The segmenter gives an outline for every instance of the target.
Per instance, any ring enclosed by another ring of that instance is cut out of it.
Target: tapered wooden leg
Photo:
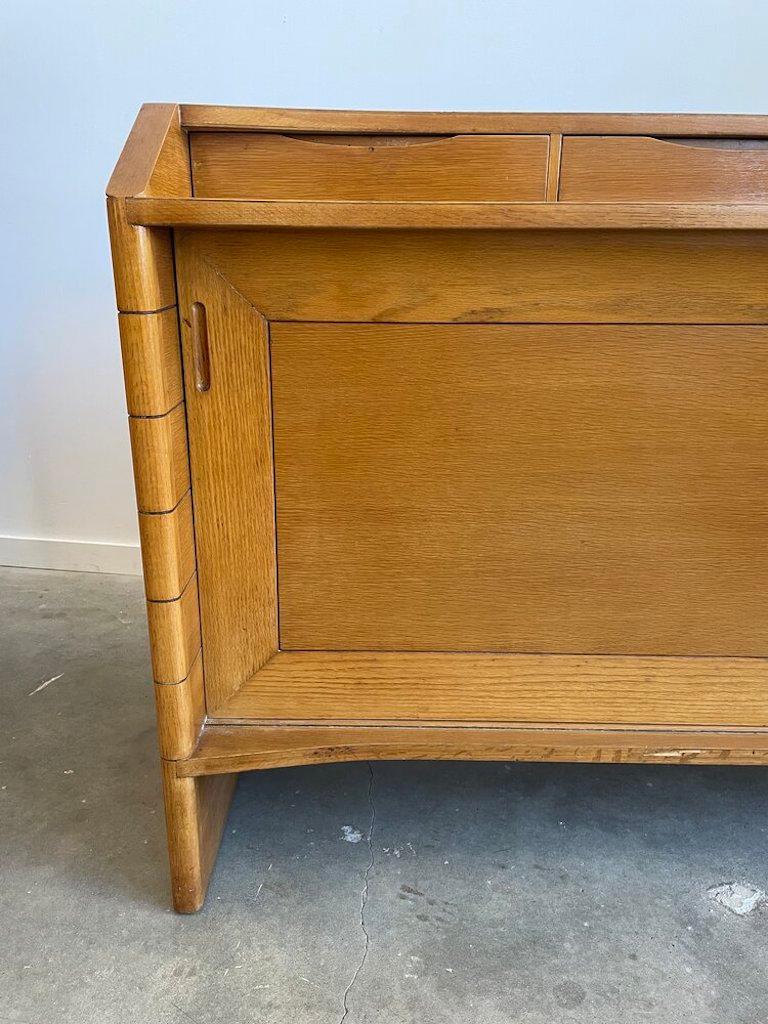
[[[177,778],[174,761],[162,762],[164,796],[173,900],[176,912],[191,913],[199,910],[204,902],[210,877],[218,852],[222,833],[237,780],[238,773],[190,778]]]

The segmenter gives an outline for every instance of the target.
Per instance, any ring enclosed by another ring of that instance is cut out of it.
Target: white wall
[[[347,0],[337,3],[308,0],[262,3],[227,0],[5,0],[0,6],[0,198],[3,232],[0,283],[0,561],[123,570],[139,566],[134,547],[137,535],[103,199],[104,185],[142,100],[291,106],[427,109],[768,112],[768,4],[763,0],[675,0],[565,2],[485,0]],[[33,542],[39,539],[83,542],[80,546]],[[34,539],[21,544],[6,537]]]

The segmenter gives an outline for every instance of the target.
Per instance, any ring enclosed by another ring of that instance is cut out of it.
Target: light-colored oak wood
[[[218,723],[283,722],[358,724],[419,722],[425,725],[444,723],[530,725],[598,724],[602,727],[631,726],[754,728],[768,727],[768,659],[605,657],[464,653],[358,652],[279,652],[224,705],[209,710],[211,720]]]
[[[181,128],[178,109],[177,107],[168,125],[147,183],[140,194],[149,197],[154,196],[185,198],[193,196],[188,135]]]
[[[124,198],[138,196],[192,197],[187,139],[181,128],[178,104],[145,104],[141,108],[107,187],[107,211],[118,309],[123,312],[150,312],[166,308],[176,302],[171,234],[164,230],[150,230],[128,224]]]
[[[222,832],[237,780],[237,774],[225,775],[219,774],[201,778],[177,777],[175,762],[162,761],[163,783],[172,889],[174,908],[181,913],[195,912],[202,906],[217,854]]]
[[[559,180],[561,160],[562,144],[562,134],[552,134],[550,137],[548,154],[547,175],[546,198],[548,202],[557,202],[559,197]]]
[[[195,196],[214,198],[248,198],[285,200],[444,201],[536,202],[545,199],[548,136],[458,136],[422,138],[410,146],[382,144],[374,136],[346,145],[329,144],[325,141],[264,133],[193,133],[190,144]]]
[[[541,203],[444,203],[297,201],[257,201],[249,200],[137,198],[126,200],[127,215],[132,224],[181,227],[294,228],[476,230],[663,230],[667,231],[690,230],[766,231],[768,227],[768,209],[763,205],[712,203],[577,203],[573,202]]]
[[[187,491],[175,509],[165,513],[139,513],[139,523],[146,598],[155,601],[169,601],[179,597],[195,571],[196,565],[191,493]]]
[[[175,906],[186,912],[202,905],[237,771],[356,758],[447,757],[669,763],[768,764],[768,660],[768,639],[759,604],[766,577],[764,475],[768,250],[768,198],[763,187],[767,116],[360,113],[162,105],[142,108],[108,188],[109,225],[126,365]],[[279,537],[282,644],[441,645],[440,651],[279,651],[276,546]],[[176,331],[178,275],[186,397],[182,402]],[[266,196],[365,196],[371,201],[277,201]],[[190,174],[190,130],[198,174],[196,198]]]
[[[197,577],[193,576],[178,599],[169,601],[147,601],[147,611],[154,682],[168,684],[179,683],[189,675],[200,650],[201,640]]]
[[[457,231],[444,232],[180,231],[184,247],[214,267],[270,320],[422,322],[541,322],[758,323],[768,321],[768,232],[576,232],[572,233]]]
[[[526,113],[373,111],[323,110],[181,104],[181,125],[190,130],[248,130],[315,133],[322,132],[404,134],[493,134],[541,133],[658,135],[681,136],[768,136],[768,115],[724,114]]]
[[[135,416],[160,416],[170,411],[183,400],[183,392],[177,310],[172,307],[161,312],[144,314],[123,313],[119,314],[119,323],[128,413]]]
[[[267,660],[277,647],[276,561],[274,527],[274,488],[267,323],[262,316],[215,271],[191,254],[181,239],[177,251],[180,273],[180,302],[191,459],[207,695],[210,702],[220,703]],[[195,350],[191,328],[193,303],[201,303],[205,309],[210,387],[202,392],[195,385]]]
[[[189,464],[187,452],[187,437],[184,405],[183,401],[167,414],[155,417],[129,417],[129,425],[138,508],[140,512],[156,513],[170,511],[176,507],[190,487]]]
[[[128,194],[191,195],[188,152],[175,105],[142,109],[109,186],[107,203],[118,309],[134,318],[120,317],[129,410],[135,416],[166,414],[160,419],[130,418],[139,511],[143,513],[165,513],[169,515],[140,515],[153,671],[155,685],[160,750],[169,757],[187,756],[205,719],[197,587],[193,576],[181,593],[189,569],[195,570],[185,423],[180,382],[175,278],[171,232],[128,225],[123,197]],[[223,775],[211,780],[176,780],[173,761],[162,762],[174,904],[181,911],[196,910],[203,901],[236,777]]]
[[[191,196],[189,153],[186,136],[181,129],[179,104],[148,104],[142,105],[106,189],[107,196],[117,198],[140,195]]]
[[[563,142],[560,194],[562,202],[585,203],[717,203],[768,204],[768,148],[746,148],[738,146],[731,149],[720,146],[680,144],[673,140],[643,137],[566,137]]]
[[[272,324],[272,346],[281,646],[285,649],[496,650],[519,652],[768,656],[768,624],[762,596],[768,586],[768,506],[763,468],[767,420],[755,412],[768,388],[768,330],[762,327]]]
[[[159,748],[162,759],[173,760],[189,757],[194,750],[204,724],[206,714],[202,655],[199,651],[188,676],[178,683],[154,683],[157,716]]]
[[[208,725],[192,755],[177,765],[178,774],[185,777],[310,764],[367,760],[479,760],[620,763],[768,765],[768,731],[734,732],[607,730],[486,727],[372,726],[242,726]]]
[[[118,310],[122,312],[152,312],[172,306],[176,301],[172,242],[170,230],[134,226],[127,220],[126,199],[107,197],[107,209],[116,297]]]

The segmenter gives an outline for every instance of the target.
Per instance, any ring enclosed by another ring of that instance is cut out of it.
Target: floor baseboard
[[[4,566],[136,575],[141,575],[141,559],[139,545],[78,541],[70,540],[0,536],[0,565]]]

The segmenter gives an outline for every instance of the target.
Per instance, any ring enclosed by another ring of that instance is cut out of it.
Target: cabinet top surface
[[[150,226],[266,228],[502,228],[739,229],[768,230],[768,114],[533,113],[344,111],[145,103],[131,131],[106,191],[111,200],[123,203],[126,222]]]

